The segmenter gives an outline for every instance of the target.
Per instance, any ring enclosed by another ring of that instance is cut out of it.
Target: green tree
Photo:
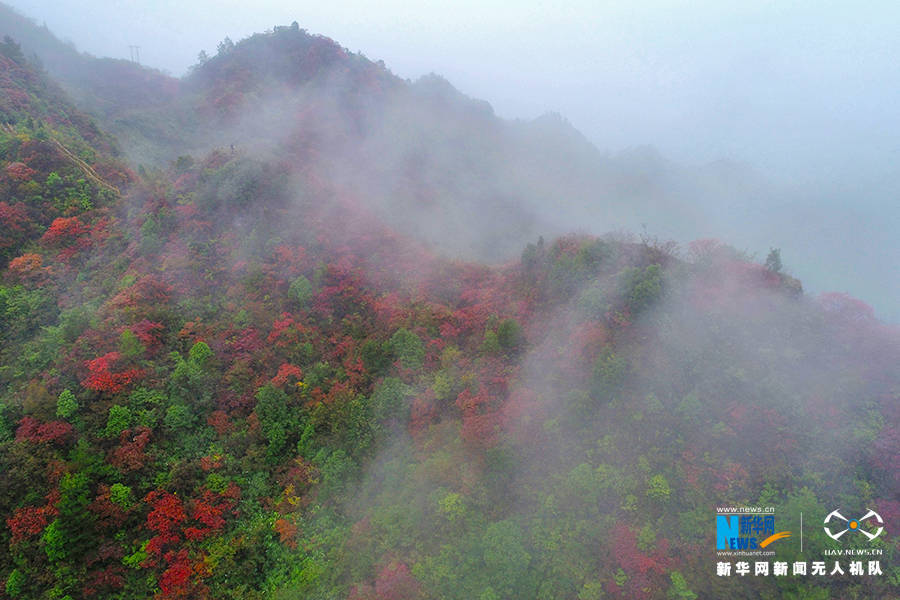
[[[684,577],[679,571],[672,571],[670,574],[671,586],[668,588],[666,597],[670,600],[696,600],[697,594],[690,590]]]
[[[614,353],[611,348],[606,347],[600,354],[593,366],[593,375],[592,379],[594,396],[603,399],[608,400],[617,393],[626,376],[628,364],[626,358],[620,354]]]
[[[113,483],[110,487],[109,493],[111,502],[125,509],[127,509],[133,504],[132,489],[128,486],[121,483]]]
[[[267,456],[272,461],[279,459],[286,446],[289,430],[293,421],[286,393],[270,384],[266,384],[257,391],[256,396],[257,401],[255,412],[259,420],[261,430],[268,443]]]
[[[522,329],[518,322],[513,319],[505,319],[498,325],[496,334],[498,343],[501,349],[508,352],[516,350],[522,342]]]
[[[621,277],[625,294],[626,303],[633,314],[638,314],[655,302],[662,295],[662,277],[660,265],[654,264],[642,269],[631,267],[625,270]]]
[[[213,357],[213,353],[207,343],[202,341],[199,341],[194,344],[189,351],[189,361],[195,366],[200,369],[206,369],[209,365]]]
[[[306,308],[313,294],[314,289],[312,284],[305,276],[301,275],[291,282],[288,292],[291,299],[302,309]]]
[[[58,395],[56,414],[59,417],[63,419],[68,419],[74,415],[79,409],[79,405],[75,396],[69,389],[65,389]]]
[[[395,355],[403,367],[409,369],[419,369],[423,366],[425,352],[423,343],[419,336],[405,328],[401,328],[394,333],[390,340]]]
[[[186,361],[178,352],[174,352],[169,356],[175,361],[175,367],[170,378],[170,391],[173,398],[195,406],[201,407],[208,404],[211,400],[214,355],[207,343],[201,341],[196,343],[191,347]]]
[[[166,427],[175,432],[188,430],[193,427],[196,420],[196,414],[191,408],[184,404],[178,403],[168,406],[164,419],[164,423]]]
[[[25,589],[27,578],[25,574],[17,568],[11,571],[7,579],[5,588],[6,594],[12,598],[19,598]]]
[[[500,352],[501,348],[497,334],[494,330],[489,329],[485,331],[481,347],[481,351],[486,354],[497,354]]]
[[[774,273],[779,273],[783,266],[779,248],[770,248],[770,251],[766,259],[765,264],[766,269]]]
[[[601,581],[593,580],[585,583],[577,596],[578,600],[603,600],[606,596],[603,588],[603,584]]]
[[[65,535],[61,528],[59,518],[47,526],[42,536],[42,541],[48,560],[53,563],[65,559],[67,555],[66,542]]]
[[[413,392],[411,388],[396,377],[386,377],[375,389],[371,398],[372,409],[376,419],[383,421],[393,418],[404,418],[403,410],[408,407],[409,399]]]
[[[125,329],[121,334],[119,340],[119,347],[123,356],[133,359],[139,357],[144,353],[145,349],[139,338],[129,329]]]
[[[492,523],[486,528],[482,538],[483,556],[484,563],[490,573],[493,586],[499,593],[500,597],[511,598],[520,597],[521,586],[525,583],[525,577],[531,558],[525,547],[524,540],[524,535],[520,527],[514,521],[508,519]]]
[[[116,438],[126,429],[130,426],[131,418],[131,412],[128,407],[119,405],[114,405],[110,407],[106,426],[104,430],[104,436],[108,438]]]
[[[667,500],[671,494],[671,489],[667,480],[662,474],[655,474],[649,480],[646,493],[648,497],[654,500],[663,501]]]

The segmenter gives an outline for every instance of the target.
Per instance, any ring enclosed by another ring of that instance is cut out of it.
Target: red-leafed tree
[[[303,373],[300,367],[287,363],[285,363],[280,366],[276,375],[271,381],[272,385],[280,388],[292,380],[295,382],[303,378]]]
[[[64,421],[54,421],[42,423],[30,416],[25,416],[20,420],[16,435],[16,440],[24,440],[37,443],[66,443],[72,438],[74,431],[72,426],[68,423]]]
[[[6,523],[10,530],[11,534],[11,544],[16,544],[26,539],[32,538],[42,533],[51,520],[55,517],[58,512],[52,503],[48,503],[47,505],[38,507],[32,506],[19,508],[13,512],[12,516],[6,519]]]
[[[500,432],[503,421],[503,412],[497,407],[497,402],[489,392],[487,386],[481,385],[477,393],[473,393],[467,388],[458,395],[456,403],[462,415],[462,424],[461,436],[464,440],[472,444],[483,446],[490,446],[494,444]]]
[[[150,440],[151,430],[146,427],[138,427],[134,429],[125,429],[120,435],[120,445],[112,451],[109,460],[111,464],[125,472],[134,471],[143,468],[149,457],[145,454],[145,449]]]
[[[131,330],[149,352],[157,350],[161,345],[161,337],[164,327],[161,323],[151,321],[144,319],[129,327]]]
[[[54,219],[50,226],[40,240],[51,245],[67,245],[72,243],[85,234],[89,233],[90,229],[77,217],[62,217]]]
[[[89,511],[95,515],[97,524],[102,528],[117,529],[123,525],[129,515],[124,508],[112,501],[109,485],[101,484],[96,497],[87,507]]]
[[[123,588],[125,584],[124,569],[121,565],[111,565],[93,572],[87,575],[86,579],[86,583],[82,590],[84,597],[92,597],[102,593],[104,594]]]
[[[37,171],[29,167],[24,162],[13,162],[6,166],[6,175],[11,179],[20,182],[29,181]]]
[[[82,381],[82,385],[86,388],[96,391],[117,394],[144,375],[142,369],[132,368],[116,372],[112,369],[122,359],[119,352],[110,352],[102,356],[86,362],[90,374]]]
[[[183,504],[179,498],[173,494],[165,491],[152,491],[144,498],[144,502],[150,505],[151,509],[147,516],[145,528],[157,534],[146,544],[146,550],[149,556],[145,566],[152,566],[172,548],[181,542],[181,525],[187,518]]]
[[[422,596],[420,585],[410,572],[409,568],[402,562],[393,561],[382,568],[376,577],[375,588],[376,597],[382,600],[414,600]]]
[[[182,549],[176,553],[170,553],[167,557],[169,564],[167,568],[161,575],[158,583],[164,598],[190,598],[195,591],[192,585],[192,576],[194,572],[188,554],[187,550]]]
[[[11,205],[4,201],[0,201],[0,256],[4,255],[4,251],[17,247],[27,239],[34,234],[35,228],[28,215],[26,206],[21,201]]]

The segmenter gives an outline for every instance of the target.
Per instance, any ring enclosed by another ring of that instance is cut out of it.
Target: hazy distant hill
[[[424,237],[441,248],[463,256],[504,259],[516,254],[523,240],[579,229],[602,231],[618,229],[640,230],[642,223],[656,236],[691,238],[708,210],[724,200],[738,204],[760,191],[760,182],[743,168],[689,170],[666,161],[651,150],[606,157],[561,117],[548,115],[531,122],[509,122],[496,118],[488,103],[469,99],[436,75],[408,84],[382,66],[298,27],[286,27],[233,44],[222,44],[219,51],[180,82],[125,61],[100,60],[81,54],[7,9],[0,14],[0,24],[23,40],[23,47],[40,55],[50,72],[59,77],[80,104],[117,137],[134,163],[161,164],[177,155],[223,147],[295,147],[314,136],[318,141],[316,159],[335,171],[332,175],[402,229]]]

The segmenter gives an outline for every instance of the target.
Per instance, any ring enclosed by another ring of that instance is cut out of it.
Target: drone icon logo
[[[848,519],[839,513],[839,509],[828,514],[824,521],[824,530],[827,535],[836,541],[842,536],[849,531],[856,531],[866,536],[869,540],[873,540],[879,536],[884,530],[882,516],[870,509],[861,519]],[[845,522],[845,528],[833,534],[828,525],[832,518],[841,520]],[[874,533],[862,528],[862,522],[874,517],[879,525],[877,529]]]

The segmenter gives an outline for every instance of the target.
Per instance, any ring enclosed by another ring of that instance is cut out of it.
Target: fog
[[[833,290],[851,293],[873,304],[880,317],[900,322],[900,285],[882,269],[900,264],[897,165],[900,154],[900,117],[896,110],[900,87],[894,71],[900,10],[895,3],[876,2],[859,9],[839,2],[759,3],[682,2],[602,3],[536,3],[468,2],[452,6],[390,1],[374,9],[366,3],[208,2],[173,3],[34,0],[13,5],[89,54],[129,59],[129,45],[140,45],[141,63],[180,76],[193,64],[200,49],[212,55],[225,35],[234,40],[296,20],[308,31],[329,36],[348,49],[382,61],[397,75],[413,80],[434,71],[468,96],[488,101],[499,117],[529,121],[549,111],[561,114],[604,155],[614,157],[635,147],[652,147],[665,159],[693,169],[709,165],[748,170],[768,184],[746,195],[734,177],[715,191],[719,201],[695,201],[697,227],[672,230],[648,213],[631,222],[645,223],[654,235],[673,236],[683,243],[699,237],[720,237],[752,254],[764,255],[770,247],[782,248],[787,267],[814,293]],[[586,222],[583,227],[599,234],[607,230],[606,223]]]
[[[895,34],[900,23],[900,8],[893,2],[871,2],[860,8],[841,2],[758,3],[659,1],[632,3],[590,2],[538,3],[472,2],[414,4],[393,0],[373,6],[364,2],[308,3],[274,2],[191,2],[32,0],[12,4],[89,53],[128,59],[130,45],[139,45],[143,63],[181,76],[203,49],[211,54],[226,35],[236,41],[256,32],[296,20],[306,30],[327,35],[350,49],[384,61],[399,76],[414,79],[430,72],[439,73],[468,95],[488,100],[501,117],[530,119],[550,110],[560,112],[602,150],[616,151],[629,146],[652,144],[674,160],[702,162],[723,158],[749,162],[779,173],[823,179],[851,173],[871,182],[884,175],[898,156],[896,103],[900,86],[893,74],[900,43]]]

